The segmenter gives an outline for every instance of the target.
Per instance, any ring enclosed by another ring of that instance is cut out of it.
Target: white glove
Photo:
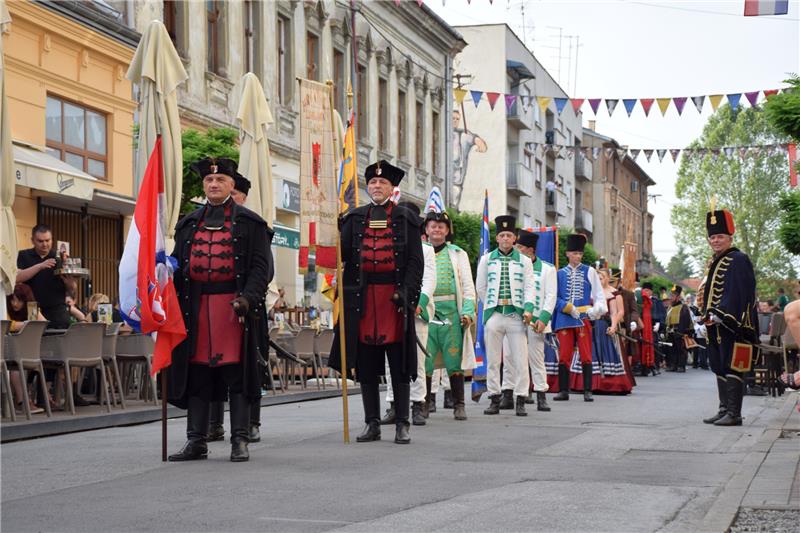
[[[577,308],[578,307],[573,307],[570,313],[570,316],[577,320],[580,320],[580,313]]]
[[[653,327],[653,332],[656,333],[659,331],[660,327],[660,323],[656,323]]]
[[[722,319],[716,315],[712,313],[710,313],[709,316],[710,320],[716,324],[722,323]]]
[[[634,321],[633,320],[630,324],[630,330],[631,332],[636,331],[637,327],[637,323]]]
[[[594,309],[590,309],[587,313],[587,317],[588,316],[590,320],[597,320],[597,317],[598,319],[600,315],[597,313],[596,313]]]

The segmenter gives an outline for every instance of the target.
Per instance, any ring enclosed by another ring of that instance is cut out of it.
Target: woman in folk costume
[[[608,311],[598,319],[593,322],[592,343],[592,388],[593,392],[617,393],[628,394],[632,389],[632,384],[627,375],[620,353],[616,334],[624,313],[622,298],[610,284],[610,273],[608,269],[600,269],[598,272]],[[580,389],[583,385],[582,369],[575,359],[571,371],[572,389]]]

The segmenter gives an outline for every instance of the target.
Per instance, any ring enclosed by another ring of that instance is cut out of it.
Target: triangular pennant
[[[683,152],[684,159],[688,162],[688,161],[692,161],[693,159],[694,154],[692,149],[684,149]]]
[[[765,98],[766,99],[770,99],[768,98],[778,93],[778,91],[777,89],[773,89],[771,90],[765,90],[763,91]]]
[[[568,100],[568,98],[554,98],[554,99],[556,106],[558,115],[560,115],[565,107],[566,104]]]
[[[572,98],[570,100],[573,110],[576,116],[580,111],[580,109],[584,101],[584,99],[580,98]]]
[[[591,158],[592,156],[593,149],[589,147],[585,147],[582,151],[585,157],[587,158]]]
[[[738,107],[741,96],[741,93],[733,93],[727,95],[727,99],[730,106],[733,111],[736,111],[737,107]]]
[[[630,157],[635,161],[641,151],[641,149],[630,149]]]
[[[649,98],[645,99],[640,99],[640,102],[646,116],[649,116],[649,112],[652,105],[655,99]]]
[[[482,95],[482,91],[472,90],[471,89],[470,93],[475,106],[477,108],[481,100]]]
[[[703,158],[708,154],[708,150],[704,148],[698,148],[700,149],[696,149],[696,152],[699,157]]]
[[[748,148],[747,146],[742,146],[740,147],[739,147],[738,151],[740,159],[744,159],[745,158],[747,154]]]
[[[723,150],[726,157],[730,158],[733,156],[734,152],[734,147],[724,147]]]
[[[651,157],[653,153],[653,149],[644,149],[643,152],[648,162],[650,162]]]
[[[542,114],[545,114],[547,110],[552,99],[551,97],[542,96],[538,96],[537,99]]]
[[[516,100],[517,96],[512,94],[508,94],[504,96],[506,105],[507,113],[510,113],[511,111],[512,106],[516,103]]]
[[[700,96],[695,96],[691,97],[691,99],[695,106],[698,112],[698,113],[702,113],[702,110],[705,99],[705,98],[704,94]]]
[[[747,99],[751,106],[752,107],[756,107],[757,105],[758,98],[759,94],[760,91],[751,91],[753,92],[748,92],[744,93]]]
[[[716,94],[714,95],[709,95],[708,97],[711,103],[713,112],[714,111],[716,111],[723,97],[724,96],[720,94]]]
[[[599,106],[601,99],[597,98],[593,99],[588,100],[590,104],[592,110],[595,115],[597,114],[597,110]]]
[[[612,147],[606,147],[604,150],[607,158],[611,158],[612,157],[614,152],[614,148]]]
[[[657,98],[658,107],[659,107],[662,113],[663,117],[668,109],[668,108],[671,101],[671,98]]]
[[[627,154],[627,149],[625,148],[617,148],[616,151],[617,156],[620,160],[624,159]]]
[[[454,98],[457,105],[461,105],[468,91],[465,89],[459,88],[455,88],[454,90],[453,88]]]
[[[669,151],[672,157],[673,162],[676,162],[679,155],[681,151],[680,149],[670,149]]]
[[[592,150],[592,157],[593,161],[596,161],[599,157],[601,153],[601,147],[593,147]]]
[[[612,116],[617,104],[619,100],[617,99],[607,99],[605,100],[609,116]]]
[[[657,149],[656,151],[658,156],[659,162],[662,162],[665,155],[667,151],[666,149]]]
[[[567,147],[565,148],[567,151],[567,158],[570,160],[572,160],[576,150],[578,150],[578,148],[572,147]]]
[[[674,104],[679,115],[680,116],[681,115],[684,108],[684,106],[687,100],[687,97],[674,97],[673,100]]]
[[[565,146],[560,146],[557,152],[557,157],[560,159],[566,159],[568,151],[567,147]]]
[[[486,92],[487,99],[492,110],[495,108],[495,105],[500,95],[500,93],[496,92]]]
[[[719,148],[715,148],[710,150],[712,155],[712,159],[715,163],[717,161],[721,151],[720,150]]]
[[[628,117],[630,117],[633,110],[635,106],[637,100],[635,99],[623,99],[623,103],[627,113]]]

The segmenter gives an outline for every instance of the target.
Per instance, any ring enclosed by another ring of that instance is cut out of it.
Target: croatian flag
[[[486,390],[486,373],[487,369],[486,354],[484,339],[483,308],[482,302],[478,300],[475,345],[476,366],[473,371],[473,378],[471,388],[471,396],[474,401],[479,401],[481,396]],[[478,263],[484,255],[489,254],[490,248],[488,206],[488,189],[485,193],[484,207],[482,218],[481,237],[480,242]]]
[[[784,15],[788,14],[788,0],[745,0],[744,12],[744,16]]]
[[[170,365],[172,349],[186,338],[186,331],[172,279],[174,266],[168,262],[165,250],[165,199],[161,141],[160,135],[156,142],[144,173],[131,224],[119,268],[120,289],[120,310],[126,322],[137,331],[146,334],[156,333],[152,370],[153,374]]]
[[[435,185],[431,190],[428,196],[425,207],[424,212],[432,212],[439,213],[444,212],[444,204],[442,195],[440,189]]]

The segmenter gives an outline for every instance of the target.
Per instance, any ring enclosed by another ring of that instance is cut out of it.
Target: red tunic
[[[225,364],[232,364],[241,362],[241,343],[243,328],[230,303],[236,296],[235,290],[219,294],[201,294],[196,335],[196,349],[191,359],[192,363],[214,366]],[[189,264],[190,270],[190,278],[193,283],[206,284],[210,287],[221,282],[235,282],[234,257],[230,216],[230,207],[225,209],[225,223],[222,229],[214,231],[206,229],[203,220],[199,223],[193,239]]]
[[[395,269],[393,238],[391,227],[391,205],[387,209],[387,229],[366,228],[361,245],[361,271],[367,278],[367,283],[364,309],[359,324],[359,342],[372,345],[382,345],[403,342],[403,323],[399,308],[391,300],[396,289],[393,281],[377,284],[369,282],[370,273],[383,273],[391,277]]]
[[[646,367],[653,367],[655,364],[652,317],[651,311],[652,305],[651,297],[642,294],[642,320],[643,324],[642,337],[643,341],[641,355],[641,364]]]

